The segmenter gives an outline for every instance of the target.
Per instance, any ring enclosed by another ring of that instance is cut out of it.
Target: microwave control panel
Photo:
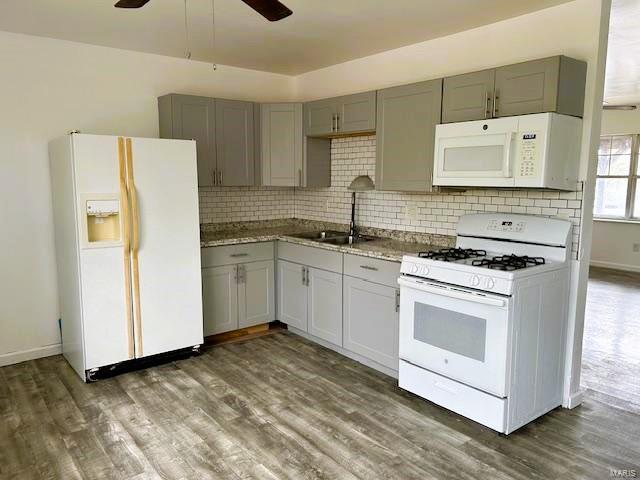
[[[535,177],[539,175],[538,169],[539,145],[539,136],[537,132],[519,132],[518,159],[519,160],[516,174],[521,177]]]

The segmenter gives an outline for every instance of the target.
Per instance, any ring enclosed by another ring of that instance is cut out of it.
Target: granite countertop
[[[452,246],[455,241],[454,237],[439,235],[368,228],[360,228],[360,234],[377,237],[377,239],[352,245],[333,245],[312,240],[293,237],[292,235],[307,232],[327,230],[348,231],[347,225],[296,219],[263,221],[223,223],[219,224],[205,224],[201,226],[201,247],[210,247],[278,240],[335,251],[393,261],[401,261],[403,255],[426,251]]]

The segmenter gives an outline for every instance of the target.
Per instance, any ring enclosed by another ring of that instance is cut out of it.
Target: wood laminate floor
[[[583,364],[581,380],[582,385],[592,390],[592,395],[598,395],[605,401],[640,414],[640,274],[592,267],[590,271],[585,317],[585,328],[583,346]]]
[[[297,479],[606,479],[612,469],[640,469],[640,417],[635,413],[616,408],[588,395],[583,405],[573,410],[558,409],[506,437],[401,390],[392,379],[287,332],[207,349],[201,356],[122,375],[92,384],[83,384],[60,355],[0,368],[0,478],[5,479]]]

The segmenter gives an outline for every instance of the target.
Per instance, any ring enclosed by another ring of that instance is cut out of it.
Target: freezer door
[[[124,223],[120,183],[120,165],[118,151],[118,138],[111,136],[73,134],[72,139],[75,180],[76,206],[80,269],[82,313],[82,334],[85,359],[84,366],[86,370],[117,363],[133,358],[133,336],[132,327],[128,317],[130,289],[126,286],[125,247],[123,243]],[[95,212],[96,205],[105,207],[103,212]],[[119,221],[115,222],[114,214],[117,210]]]
[[[149,356],[203,343],[203,325],[201,283],[199,210],[198,203],[196,148],[195,141],[134,138],[131,142],[132,174],[135,190],[129,185],[132,206],[137,202],[137,213],[131,221],[137,226],[138,241],[132,243],[132,256],[134,311],[135,317],[136,357]],[[140,292],[136,291],[136,279]],[[135,252],[137,246],[137,263]]]

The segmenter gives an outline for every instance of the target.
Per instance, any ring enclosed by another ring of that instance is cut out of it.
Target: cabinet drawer
[[[400,359],[399,366],[399,387],[414,393],[432,402],[500,432],[505,432],[506,427],[505,423],[507,400],[493,396],[416,366]]]
[[[400,263],[383,260],[356,255],[344,254],[344,274],[380,284],[397,288],[397,282],[400,272]]]
[[[295,244],[283,241],[278,241],[278,258],[328,271],[332,271],[338,273],[342,273],[342,253],[330,251],[319,248],[309,247],[302,245]]]
[[[224,265],[234,264],[258,261],[274,260],[274,242],[261,242],[259,243],[251,243],[214,247],[207,247],[201,249],[202,268]]]

